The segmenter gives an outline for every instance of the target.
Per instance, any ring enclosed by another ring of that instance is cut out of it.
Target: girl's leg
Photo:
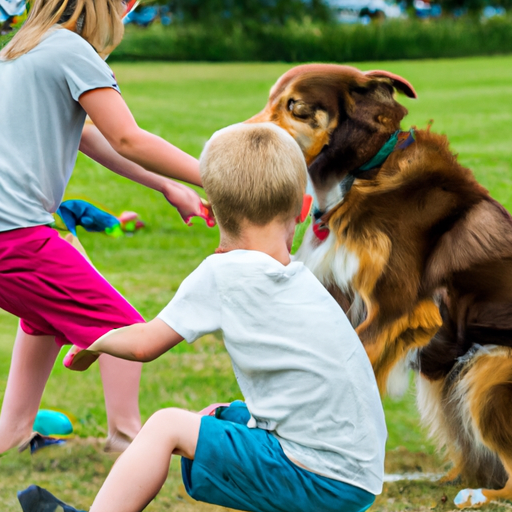
[[[44,389],[60,349],[53,336],[34,336],[27,334],[19,327],[15,341],[9,374],[0,416],[0,454],[30,438],[35,417],[38,411]]]
[[[99,358],[100,371],[103,385],[108,425],[108,436],[105,450],[109,452],[123,452],[141,429],[141,423],[138,400],[140,379],[142,367],[142,363],[125,361],[105,354]],[[88,256],[79,239],[70,233],[64,239],[81,253],[92,265]]]
[[[89,512],[141,512],[156,495],[163,485],[167,477],[172,454],[178,454],[194,460],[199,433],[201,418],[198,414],[178,409],[164,409],[154,414],[144,426],[133,442],[117,461],[98,494]]]
[[[108,437],[105,450],[112,452],[123,452],[138,433],[141,427],[138,398],[142,363],[123,360],[104,354],[99,359],[100,370],[102,379],[108,422]]]

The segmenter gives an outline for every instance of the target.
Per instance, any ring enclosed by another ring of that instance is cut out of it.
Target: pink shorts
[[[20,318],[23,331],[31,335],[53,335],[59,345],[72,344],[85,349],[109,330],[145,321],[142,317],[94,268],[73,246],[61,238],[56,230],[46,226],[37,226],[0,233],[0,308]]]

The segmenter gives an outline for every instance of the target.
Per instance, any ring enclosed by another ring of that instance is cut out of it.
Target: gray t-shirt
[[[387,433],[382,406],[373,371],[366,353],[357,335],[340,307],[312,273],[301,262],[292,262],[285,266],[266,254],[258,251],[235,250],[228,253],[209,256],[191,275],[185,279],[173,299],[158,316],[190,343],[206,333],[221,331],[240,387],[252,417],[249,425],[270,431],[274,434],[289,457],[315,472],[356,486],[377,495],[382,489],[384,456]]]
[[[88,42],[74,32],[56,27],[30,52],[14,60],[6,61],[0,60],[0,232],[20,228],[47,224],[53,221],[52,213],[59,207],[75,164],[86,113],[77,101],[84,92],[99,88],[110,88],[119,89],[112,71]]]

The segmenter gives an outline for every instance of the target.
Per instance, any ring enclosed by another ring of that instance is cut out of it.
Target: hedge
[[[300,23],[290,23],[285,26],[237,26],[229,28],[217,26],[173,25],[166,27],[156,23],[148,28],[128,26],[123,41],[110,57],[110,61],[130,61],[145,60],[168,61],[224,61],[295,62],[322,61],[341,62],[463,57],[512,53],[512,16],[494,18],[484,21],[470,18],[430,20],[426,22],[418,20],[394,20],[366,25],[316,24],[308,22]],[[8,39],[1,36],[0,47]]]
[[[263,62],[280,61],[284,62],[319,61],[367,61],[458,57],[512,53],[512,17],[495,17],[484,22],[476,19],[443,19],[424,22],[417,20],[396,20],[366,25],[318,25],[309,23],[299,24],[292,23],[284,27],[264,26],[250,28],[236,27],[229,29],[213,26],[176,26],[165,27],[156,24],[146,29],[132,26],[128,27],[123,42],[109,58],[113,61],[153,60],[168,61],[258,61]]]

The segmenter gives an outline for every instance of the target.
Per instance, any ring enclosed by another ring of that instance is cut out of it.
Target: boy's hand
[[[88,369],[99,357],[100,353],[88,350],[80,349],[79,347],[73,346],[68,352],[65,357],[63,361],[64,366],[69,369],[75,371],[84,371]]]

